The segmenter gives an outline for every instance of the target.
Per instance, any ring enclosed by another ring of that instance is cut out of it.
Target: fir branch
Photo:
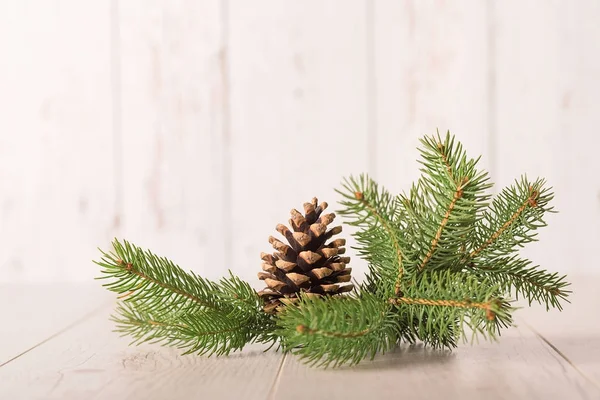
[[[449,205],[432,242],[431,247],[424,259],[419,267],[422,271],[426,265],[432,257],[439,243],[442,233],[450,218],[450,216],[457,202],[463,195],[463,190],[464,186],[468,183],[468,179],[466,176],[462,181],[457,187],[454,193],[452,200]]]
[[[511,325],[512,321],[511,313],[513,309],[507,301],[499,295],[499,287],[488,280],[481,280],[467,274],[448,271],[427,271],[410,285],[406,285],[406,290],[402,297],[389,300],[390,302],[401,309],[408,317],[409,325],[415,327],[417,336],[422,340],[432,342],[431,333],[436,333],[435,342],[442,346],[451,347],[460,336],[465,337],[465,327],[471,328],[473,335],[481,334],[485,338],[495,338],[500,328]]]
[[[497,285],[501,291],[509,294],[518,300],[521,297],[525,298],[530,306],[534,301],[545,305],[548,311],[551,306],[562,310],[562,306],[561,301],[568,301],[567,297],[571,292],[567,289],[570,284],[566,280],[566,276],[548,272],[539,268],[539,266],[531,266],[531,261],[521,259],[516,256],[510,257],[502,257],[489,260],[484,265],[477,265],[473,263],[470,267],[470,271],[483,279],[487,279]]]
[[[356,234],[357,241],[364,247],[359,248],[360,255],[371,263],[369,279],[376,281],[390,279],[393,284],[392,291],[397,294],[401,289],[401,284],[405,271],[404,254],[402,240],[399,232],[401,227],[397,224],[399,209],[395,200],[385,189],[381,188],[371,179],[365,175],[360,175],[357,179],[353,177],[344,180],[342,186],[344,190],[335,190],[346,199],[339,203],[346,208],[338,212],[350,219],[349,224],[363,229]]]
[[[131,344],[139,344],[147,342],[170,345],[185,350],[184,354],[195,353],[206,355],[216,354],[217,355],[228,354],[232,351],[242,349],[245,344],[250,341],[251,332],[247,328],[244,320],[237,320],[230,315],[224,315],[209,309],[190,314],[179,313],[168,316],[162,313],[157,314],[144,308],[142,304],[134,302],[120,303],[117,307],[118,316],[113,317],[113,321],[117,323],[117,331],[135,338]]]
[[[278,317],[277,322],[284,349],[293,353],[312,365],[336,367],[345,364],[355,364],[367,357],[373,358],[377,353],[383,353],[395,345],[400,336],[400,329],[389,305],[372,295],[363,292],[360,298],[340,297],[333,297],[326,300],[305,298],[296,306],[288,306]]]
[[[414,305],[436,306],[462,308],[466,309],[473,308],[479,308],[486,311],[487,320],[495,320],[495,315],[491,310],[493,306],[493,302],[475,302],[468,300],[458,301],[460,300],[434,299],[415,298],[405,297],[401,297],[399,298],[394,298],[390,299],[390,303],[397,305],[401,304]]]
[[[359,337],[364,336],[372,332],[372,328],[367,328],[361,331],[351,332],[346,333],[338,332],[327,331],[318,329],[312,329],[305,325],[297,325],[296,329],[298,333],[312,335],[319,335],[327,337],[336,338],[355,338]]]
[[[187,273],[171,261],[163,257],[158,257],[149,251],[145,251],[126,241],[122,243],[115,239],[113,243],[113,251],[109,253],[101,251],[102,255],[101,260],[94,262],[104,268],[101,272],[103,276],[97,279],[108,279],[109,283],[103,285],[109,290],[121,295],[125,294],[128,301],[134,301],[155,312],[169,312],[175,309],[184,309],[190,312],[200,308],[209,308],[217,310],[230,307],[221,301],[216,294],[219,290],[217,285],[198,276],[192,272]]]
[[[151,340],[165,341],[169,343],[176,342],[178,337],[182,340],[180,344],[189,351],[204,354],[221,354],[238,349],[246,342],[253,341],[264,343],[273,342],[277,339],[274,334],[275,324],[262,310],[262,301],[250,285],[231,274],[217,283],[203,279],[191,272],[187,273],[171,261],[163,257],[159,257],[127,242],[121,243],[115,240],[113,244],[114,251],[110,253],[102,252],[102,260],[96,263],[103,267],[101,279],[111,279],[105,286],[110,290],[117,293],[122,301],[117,310],[122,317],[116,319],[121,330],[130,334],[142,341]],[[201,338],[208,335],[215,335],[214,341]],[[225,339],[228,335],[232,336],[231,340]]]
[[[222,302],[231,306],[229,314],[240,320],[243,320],[246,327],[251,334],[251,341],[262,343],[274,343],[278,338],[274,332],[276,327],[275,323],[271,317],[263,311],[263,302],[252,287],[246,282],[237,277],[230,271],[230,277],[221,279],[219,283],[220,290],[218,295]]]
[[[407,217],[406,223],[419,259],[418,270],[423,271],[426,266],[430,269],[456,268],[460,263],[469,238],[479,217],[478,213],[487,203],[489,195],[484,192],[491,186],[488,182],[487,173],[477,170],[478,159],[469,159],[461,144],[455,141],[448,133],[445,140],[435,136],[423,138],[421,152],[422,175],[417,184],[413,186],[408,196],[404,195],[398,196]]]
[[[551,190],[544,187],[546,181],[540,178],[531,184],[526,177],[522,177],[520,181],[515,181],[515,184],[503,189],[488,208],[483,212],[483,216],[475,226],[473,249],[469,254],[469,258],[485,257],[495,254],[504,255],[529,242],[536,240],[537,234],[534,230],[547,225],[543,218],[547,212],[553,212],[553,208],[548,205],[553,196]]]

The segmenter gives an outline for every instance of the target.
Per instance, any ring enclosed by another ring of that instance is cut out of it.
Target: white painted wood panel
[[[334,206],[338,198],[333,191],[343,176],[368,171],[393,192],[405,190],[418,175],[417,139],[438,129],[455,133],[472,156],[483,154],[482,162],[499,188],[522,174],[545,176],[557,192],[555,203],[560,213],[549,218],[550,226],[540,233],[541,243],[528,247],[524,253],[550,270],[600,274],[600,270],[588,262],[588,251],[600,240],[600,191],[597,156],[600,94],[600,5],[594,0],[571,2],[525,0],[503,2],[387,0],[314,1],[166,0],[57,1],[25,0],[0,4],[0,281],[88,281],[98,270],[90,263],[114,236],[128,239],[213,279],[223,275],[228,268],[257,285],[258,253],[270,249],[267,240],[277,223],[287,221],[289,210],[316,195]],[[360,278],[365,266],[355,259],[356,277]]]
[[[589,249],[595,248],[600,236],[600,181],[598,177],[600,166],[596,148],[600,144],[596,131],[600,123],[598,109],[600,82],[597,78],[600,73],[600,4],[596,1],[562,2],[506,1],[494,3],[496,34],[495,69],[497,73],[497,96],[495,109],[497,154],[497,170],[501,182],[506,185],[525,172],[532,178],[539,176],[545,177],[556,192],[555,204],[559,213],[548,217],[549,227],[541,231],[539,243],[528,247],[524,253],[547,268],[564,272],[597,274],[599,270],[590,260]]]
[[[18,400],[46,400],[59,399],[63,400],[91,398],[98,399],[188,399],[192,398],[221,399],[243,398],[261,400],[267,398],[281,363],[282,353],[264,353],[262,347],[253,347],[228,357],[210,358],[191,355],[181,357],[179,350],[155,345],[128,346],[128,340],[111,331],[114,324],[108,320],[112,305],[84,322],[56,337],[50,342],[41,345],[27,354],[0,368],[0,398]]]
[[[229,211],[224,209],[224,187],[228,184],[223,172],[227,161],[223,126],[224,122],[223,105],[228,92],[223,82],[224,69],[221,24],[221,1],[165,0],[141,1],[120,1],[117,16],[120,35],[119,51],[116,62],[120,64],[121,84],[123,161],[122,202],[120,236],[177,262],[186,270],[192,269],[208,278],[221,277],[225,270],[224,239],[231,228],[222,223]]]
[[[229,36],[231,91],[231,237],[232,267],[244,277],[259,285],[255,277],[260,268],[260,251],[269,251],[268,237],[275,234],[276,223],[288,223],[290,208],[300,208],[314,196],[329,203],[334,211],[339,197],[333,192],[344,176],[361,173],[367,169],[367,107],[365,17],[365,1],[354,0],[342,2],[334,1],[275,1],[263,0],[250,2],[235,0],[229,2]]]
[[[394,193],[407,191],[420,174],[417,161],[419,140],[423,135],[432,135],[439,129],[441,135],[445,135],[448,130],[462,142],[471,158],[483,155],[481,166],[489,171],[493,167],[494,149],[490,147],[490,121],[488,113],[489,79],[489,35],[487,23],[488,15],[487,3],[478,0],[451,2],[406,0],[402,1],[373,1],[373,35],[372,82],[375,105],[373,109],[376,132],[371,132],[370,140],[375,141],[374,165],[371,169],[378,180]]]
[[[96,255],[96,246],[104,245],[113,234],[113,214],[115,206],[115,159],[113,151],[110,50],[110,2],[53,1],[14,1],[0,2],[0,282],[29,281],[88,280],[96,273],[90,262]]]

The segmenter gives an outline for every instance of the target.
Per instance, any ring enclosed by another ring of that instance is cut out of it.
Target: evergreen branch
[[[296,328],[297,332],[302,334],[317,335],[336,338],[354,338],[366,335],[372,331],[369,327],[361,331],[345,333],[337,332],[326,331],[318,329],[312,329],[305,325],[298,325]]]
[[[508,293],[518,300],[520,296],[526,299],[530,305],[535,301],[541,304],[545,304],[547,311],[551,306],[562,310],[561,301],[568,301],[567,297],[571,292],[566,288],[570,285],[566,280],[566,276],[561,276],[556,273],[550,273],[544,270],[540,270],[538,265],[532,267],[530,261],[521,259],[515,256],[510,257],[503,257],[490,260],[483,265],[472,264],[469,269],[482,278],[487,279],[497,285],[502,292]]]
[[[437,143],[438,151],[442,159],[442,161],[445,166],[449,176],[456,183],[453,172],[452,171],[452,167],[449,161],[448,157],[446,153],[446,148],[449,146],[444,146],[440,141]],[[438,135],[439,137],[439,132]]]
[[[345,179],[342,185],[345,191],[335,190],[346,199],[339,203],[346,208],[338,212],[342,215],[351,218],[349,224],[363,229],[356,234],[357,240],[363,247],[359,249],[361,254],[366,260],[371,262],[370,275],[367,279],[378,281],[386,277],[393,280],[393,293],[400,293],[402,280],[405,270],[403,246],[401,242],[402,238],[399,233],[399,226],[395,222],[400,212],[397,202],[384,188],[380,189],[376,183],[365,175],[360,175],[358,179],[352,177]]]
[[[464,309],[475,308],[485,309],[488,320],[495,320],[495,314],[490,310],[493,306],[493,302],[473,302],[469,300],[463,301],[454,300],[432,299],[402,297],[400,298],[394,298],[390,299],[390,303],[397,305],[401,304],[414,305],[436,306],[447,307],[466,308]]]
[[[220,300],[218,294],[220,290],[217,284],[206,280],[196,275],[192,272],[187,273],[168,259],[154,255],[149,251],[144,251],[126,241],[122,244],[117,239],[113,243],[113,252],[109,253],[101,251],[103,258],[95,263],[103,267],[101,279],[110,279],[109,283],[103,285],[109,290],[120,295],[128,301],[134,301],[155,312],[170,312],[175,309],[183,309],[189,312],[203,308],[209,308],[221,311],[226,311],[230,309],[229,305]]]
[[[117,265],[121,267],[128,272],[133,275],[135,275],[141,279],[149,282],[169,291],[174,293],[185,297],[191,300],[201,306],[207,307],[211,305],[205,302],[198,297],[194,296],[193,294],[187,293],[173,285],[163,283],[149,276],[138,270],[135,270],[132,263],[125,263],[122,259],[116,260]],[[133,289],[126,294],[127,297],[133,294],[138,290],[139,290],[140,286],[138,286],[134,289]]]
[[[275,323],[271,317],[263,311],[263,302],[252,287],[246,282],[237,277],[230,272],[230,277],[221,279],[219,284],[220,288],[219,296],[224,304],[229,304],[232,308],[229,315],[235,315],[235,318],[245,321],[245,325],[251,333],[252,342],[267,343],[273,343],[278,339],[274,332],[276,327]]]
[[[402,297],[391,299],[390,303],[394,305],[407,316],[409,325],[413,327],[418,338],[437,346],[451,347],[460,336],[465,337],[465,327],[470,328],[474,336],[478,334],[491,338],[495,338],[501,327],[509,326],[512,322],[511,313],[513,309],[508,302],[498,295],[499,287],[488,280],[481,280],[474,276],[448,271],[426,271],[410,284],[406,286],[406,290]]]
[[[113,244],[114,252],[110,253],[102,252],[102,260],[96,263],[103,267],[103,279],[112,279],[109,283],[104,285],[110,290],[117,293],[122,301],[118,308],[121,318],[116,320],[120,325],[120,329],[144,341],[148,339],[160,339],[170,343],[176,341],[177,337],[182,338],[181,345],[191,352],[223,354],[239,348],[248,341],[267,343],[277,340],[274,334],[275,324],[262,310],[262,301],[250,285],[231,274],[229,278],[224,278],[218,283],[208,281],[191,272],[187,273],[168,259],[157,256],[127,242],[121,243],[115,240]],[[208,335],[215,335],[215,341],[201,338]],[[229,342],[226,338],[227,334],[233,337]]]
[[[242,349],[245,344],[251,340],[251,333],[245,325],[245,320],[237,320],[230,315],[224,315],[209,309],[200,311],[193,315],[180,313],[167,316],[163,314],[157,314],[145,309],[142,304],[134,302],[118,303],[117,310],[119,315],[112,318],[117,324],[117,331],[135,338],[131,344],[139,344],[147,342],[171,345],[186,350],[184,354],[195,353],[206,355],[216,354],[217,355],[228,354],[232,351]]]
[[[331,365],[335,367],[345,364],[355,364],[367,357],[373,358],[377,353],[386,351],[395,345],[400,336],[400,329],[389,305],[370,294],[362,293],[361,298],[333,297],[326,300],[305,298],[296,306],[288,306],[279,316],[277,321],[284,348],[311,364],[327,367]]]
[[[364,206],[368,209],[371,214],[376,217],[379,222],[384,228],[387,233],[390,237],[396,254],[398,267],[396,280],[394,286],[394,291],[396,295],[400,292],[401,288],[401,283],[404,270],[402,261],[403,259],[398,238],[395,231],[392,227],[389,221],[383,218],[372,205],[367,202],[364,197],[364,193],[360,192],[355,192],[355,196],[358,200],[362,202]]]
[[[493,233],[486,241],[475,250],[470,253],[470,257],[473,258],[486,248],[501,236],[510,226],[514,224],[517,219],[523,214],[527,207],[533,207],[537,206],[537,198],[539,194],[536,190],[533,190],[530,186],[529,192],[529,196],[523,203],[510,217],[506,222],[495,231]]]
[[[502,256],[514,250],[514,248],[535,240],[537,235],[535,230],[546,225],[544,218],[545,212],[553,212],[553,207],[548,206],[549,201],[554,197],[549,189],[544,188],[545,182],[542,178],[531,183],[523,176],[520,181],[515,181],[515,184],[503,189],[488,208],[483,212],[483,216],[475,226],[475,239],[473,243],[473,249],[469,254],[470,260],[479,257],[488,257],[496,253]]]
[[[431,247],[427,254],[425,258],[422,262],[419,268],[423,270],[426,265],[432,257],[438,245],[443,231],[450,218],[450,216],[457,202],[463,195],[463,187],[468,183],[468,179],[466,176],[462,181],[457,187],[454,194],[452,199],[442,220],[434,238],[432,241]]]
[[[454,139],[448,134],[443,142],[439,136],[427,137],[421,140],[423,146],[420,150],[421,154],[422,175],[417,184],[413,186],[408,197],[402,194],[399,198],[407,219],[408,233],[414,238],[413,246],[418,256],[418,270],[423,271],[427,265],[431,269],[455,269],[459,266],[476,221],[481,217],[477,214],[487,203],[489,195],[484,192],[491,186],[488,182],[487,173],[479,171],[477,167],[478,159],[469,159],[460,143],[455,143]]]

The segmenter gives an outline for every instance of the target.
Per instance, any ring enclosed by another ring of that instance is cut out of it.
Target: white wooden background
[[[113,237],[127,238],[208,277],[217,279],[229,268],[250,281],[260,266],[259,253],[270,248],[266,240],[278,222],[287,221],[289,211],[315,195],[333,205],[338,199],[333,190],[345,175],[368,172],[394,191],[404,190],[417,176],[417,139],[428,132],[452,130],[473,155],[484,154],[483,163],[500,187],[522,174],[546,177],[557,192],[555,204],[561,213],[552,216],[538,243],[527,249],[527,254],[547,268],[568,273],[598,273],[595,250],[600,239],[600,139],[600,1],[516,0],[491,1],[343,0],[89,0],[0,0],[0,281],[84,281],[98,275],[92,261]]]

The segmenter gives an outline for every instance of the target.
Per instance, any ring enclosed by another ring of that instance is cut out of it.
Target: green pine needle
[[[392,312],[392,307],[374,296],[365,293],[359,298],[347,296],[343,297],[339,296],[327,300],[303,298],[299,305],[286,308],[277,318],[278,331],[284,348],[311,364],[326,367],[331,366],[335,367],[345,364],[353,365],[368,357],[372,359],[376,354],[385,352],[395,346],[400,336],[400,330]]]

